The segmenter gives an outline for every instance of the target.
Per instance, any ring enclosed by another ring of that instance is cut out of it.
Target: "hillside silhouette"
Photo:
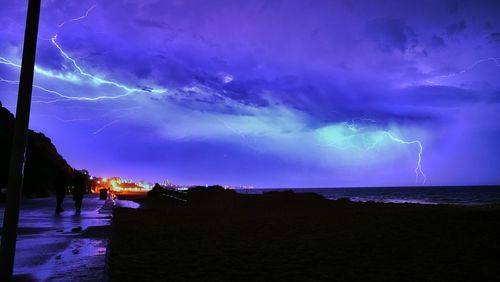
[[[65,177],[69,179],[73,176],[74,170],[59,153],[48,137],[41,133],[29,130],[27,145],[26,160],[24,174],[23,195],[29,197],[42,197],[47,196],[54,192],[54,185],[56,177]],[[14,129],[14,123],[15,119],[14,115],[4,108],[0,101],[0,188],[7,188],[7,183],[11,148]]]

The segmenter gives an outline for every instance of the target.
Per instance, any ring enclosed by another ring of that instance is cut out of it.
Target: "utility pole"
[[[24,173],[24,168],[28,131],[32,91],[35,61],[38,28],[41,0],[29,0],[28,6],[21,69],[17,103],[14,136],[13,135],[9,172],[8,181],[7,200],[5,208],[0,251],[0,281],[11,281],[13,272],[20,204]]]

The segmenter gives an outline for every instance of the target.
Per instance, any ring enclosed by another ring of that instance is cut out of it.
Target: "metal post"
[[[10,281],[12,277],[14,262],[20,202],[22,189],[25,158],[28,130],[34,70],[38,28],[41,0],[29,0],[28,5],[23,51],[22,64],[20,76],[14,133],[11,152],[8,183],[7,199],[4,216],[0,254],[0,281]]]

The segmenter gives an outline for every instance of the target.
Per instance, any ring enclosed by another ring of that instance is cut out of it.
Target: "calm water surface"
[[[460,204],[471,205],[500,203],[500,186],[468,186],[466,187],[413,187],[361,188],[304,188],[270,189],[244,189],[236,190],[240,193],[258,194],[269,191],[292,190],[297,193],[312,192],[319,194],[329,199],[349,198],[353,201],[360,201],[364,202],[369,201],[381,202],[402,203],[443,204]]]

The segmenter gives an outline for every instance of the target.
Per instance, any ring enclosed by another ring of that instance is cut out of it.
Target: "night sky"
[[[370,0],[319,1],[269,0],[76,1],[42,0],[36,71],[30,127],[47,135],[73,167],[89,169],[92,175],[161,181],[168,179],[180,184],[212,184],[278,187],[500,184],[500,1]],[[27,1],[0,0],[0,102],[14,113]]]

